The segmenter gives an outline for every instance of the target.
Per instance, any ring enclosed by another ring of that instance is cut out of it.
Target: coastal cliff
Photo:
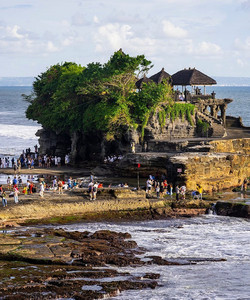
[[[250,176],[250,139],[233,139],[231,140],[227,140],[213,141],[209,143],[213,148],[211,153],[194,153],[182,154],[174,156],[170,159],[173,164],[181,164],[185,172],[179,176],[185,180],[188,189],[195,189],[197,184],[201,184],[206,191],[216,191],[239,186],[243,181],[246,178]]]

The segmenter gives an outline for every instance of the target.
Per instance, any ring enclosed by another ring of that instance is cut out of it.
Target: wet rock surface
[[[140,266],[148,263],[137,256],[144,253],[131,238],[130,234],[126,233],[120,233],[104,230],[93,233],[87,232],[67,232],[61,229],[56,230],[46,229],[41,230],[14,231],[7,234],[1,234],[0,239],[0,299],[50,299],[61,298],[84,299],[99,299],[110,296],[115,296],[124,290],[133,289],[155,288],[160,274],[146,273],[138,277],[126,272],[119,272],[115,268],[126,266]]]
[[[88,231],[81,232],[47,228],[41,229],[31,229],[23,230],[19,228],[0,234],[0,299],[98,299],[117,296],[124,290],[153,289],[157,287],[160,274],[145,271],[134,274],[127,271],[123,271],[122,267],[136,267],[156,265],[167,267],[173,265],[187,265],[213,261],[216,262],[225,260],[220,258],[198,258],[192,257],[165,259],[159,256],[148,256],[145,249],[140,248],[135,241],[131,240],[131,234],[104,230],[100,230],[93,233]]]

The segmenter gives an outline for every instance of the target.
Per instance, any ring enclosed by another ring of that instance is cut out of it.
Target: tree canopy
[[[140,55],[133,57],[123,53],[121,49],[112,55],[109,61],[105,64],[95,63],[91,63],[84,67],[71,62],[66,62],[62,64],[53,65],[45,72],[36,77],[33,84],[34,98],[26,97],[30,103],[25,115],[30,119],[37,120],[45,128],[50,129],[56,132],[68,132],[81,131],[86,133],[90,132],[99,131],[103,132],[107,139],[111,139],[118,135],[125,128],[141,128],[142,133],[150,115],[157,107],[171,103],[172,88],[166,82],[158,85],[153,82],[144,86],[140,92],[135,90],[135,83],[140,76],[147,73],[152,66],[151,62],[146,59],[144,55]]]

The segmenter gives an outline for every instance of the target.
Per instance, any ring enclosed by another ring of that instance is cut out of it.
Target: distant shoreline
[[[217,83],[218,84],[214,86],[220,87],[224,87],[222,86],[229,87],[246,87],[250,86],[250,77],[237,77],[217,76],[213,76]],[[21,87],[32,87],[32,85],[35,79],[35,77],[0,77],[0,87],[10,87],[14,86]]]

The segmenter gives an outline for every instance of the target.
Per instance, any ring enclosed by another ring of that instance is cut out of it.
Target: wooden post
[[[139,175],[139,170],[137,173],[137,179],[138,191],[140,188]]]

